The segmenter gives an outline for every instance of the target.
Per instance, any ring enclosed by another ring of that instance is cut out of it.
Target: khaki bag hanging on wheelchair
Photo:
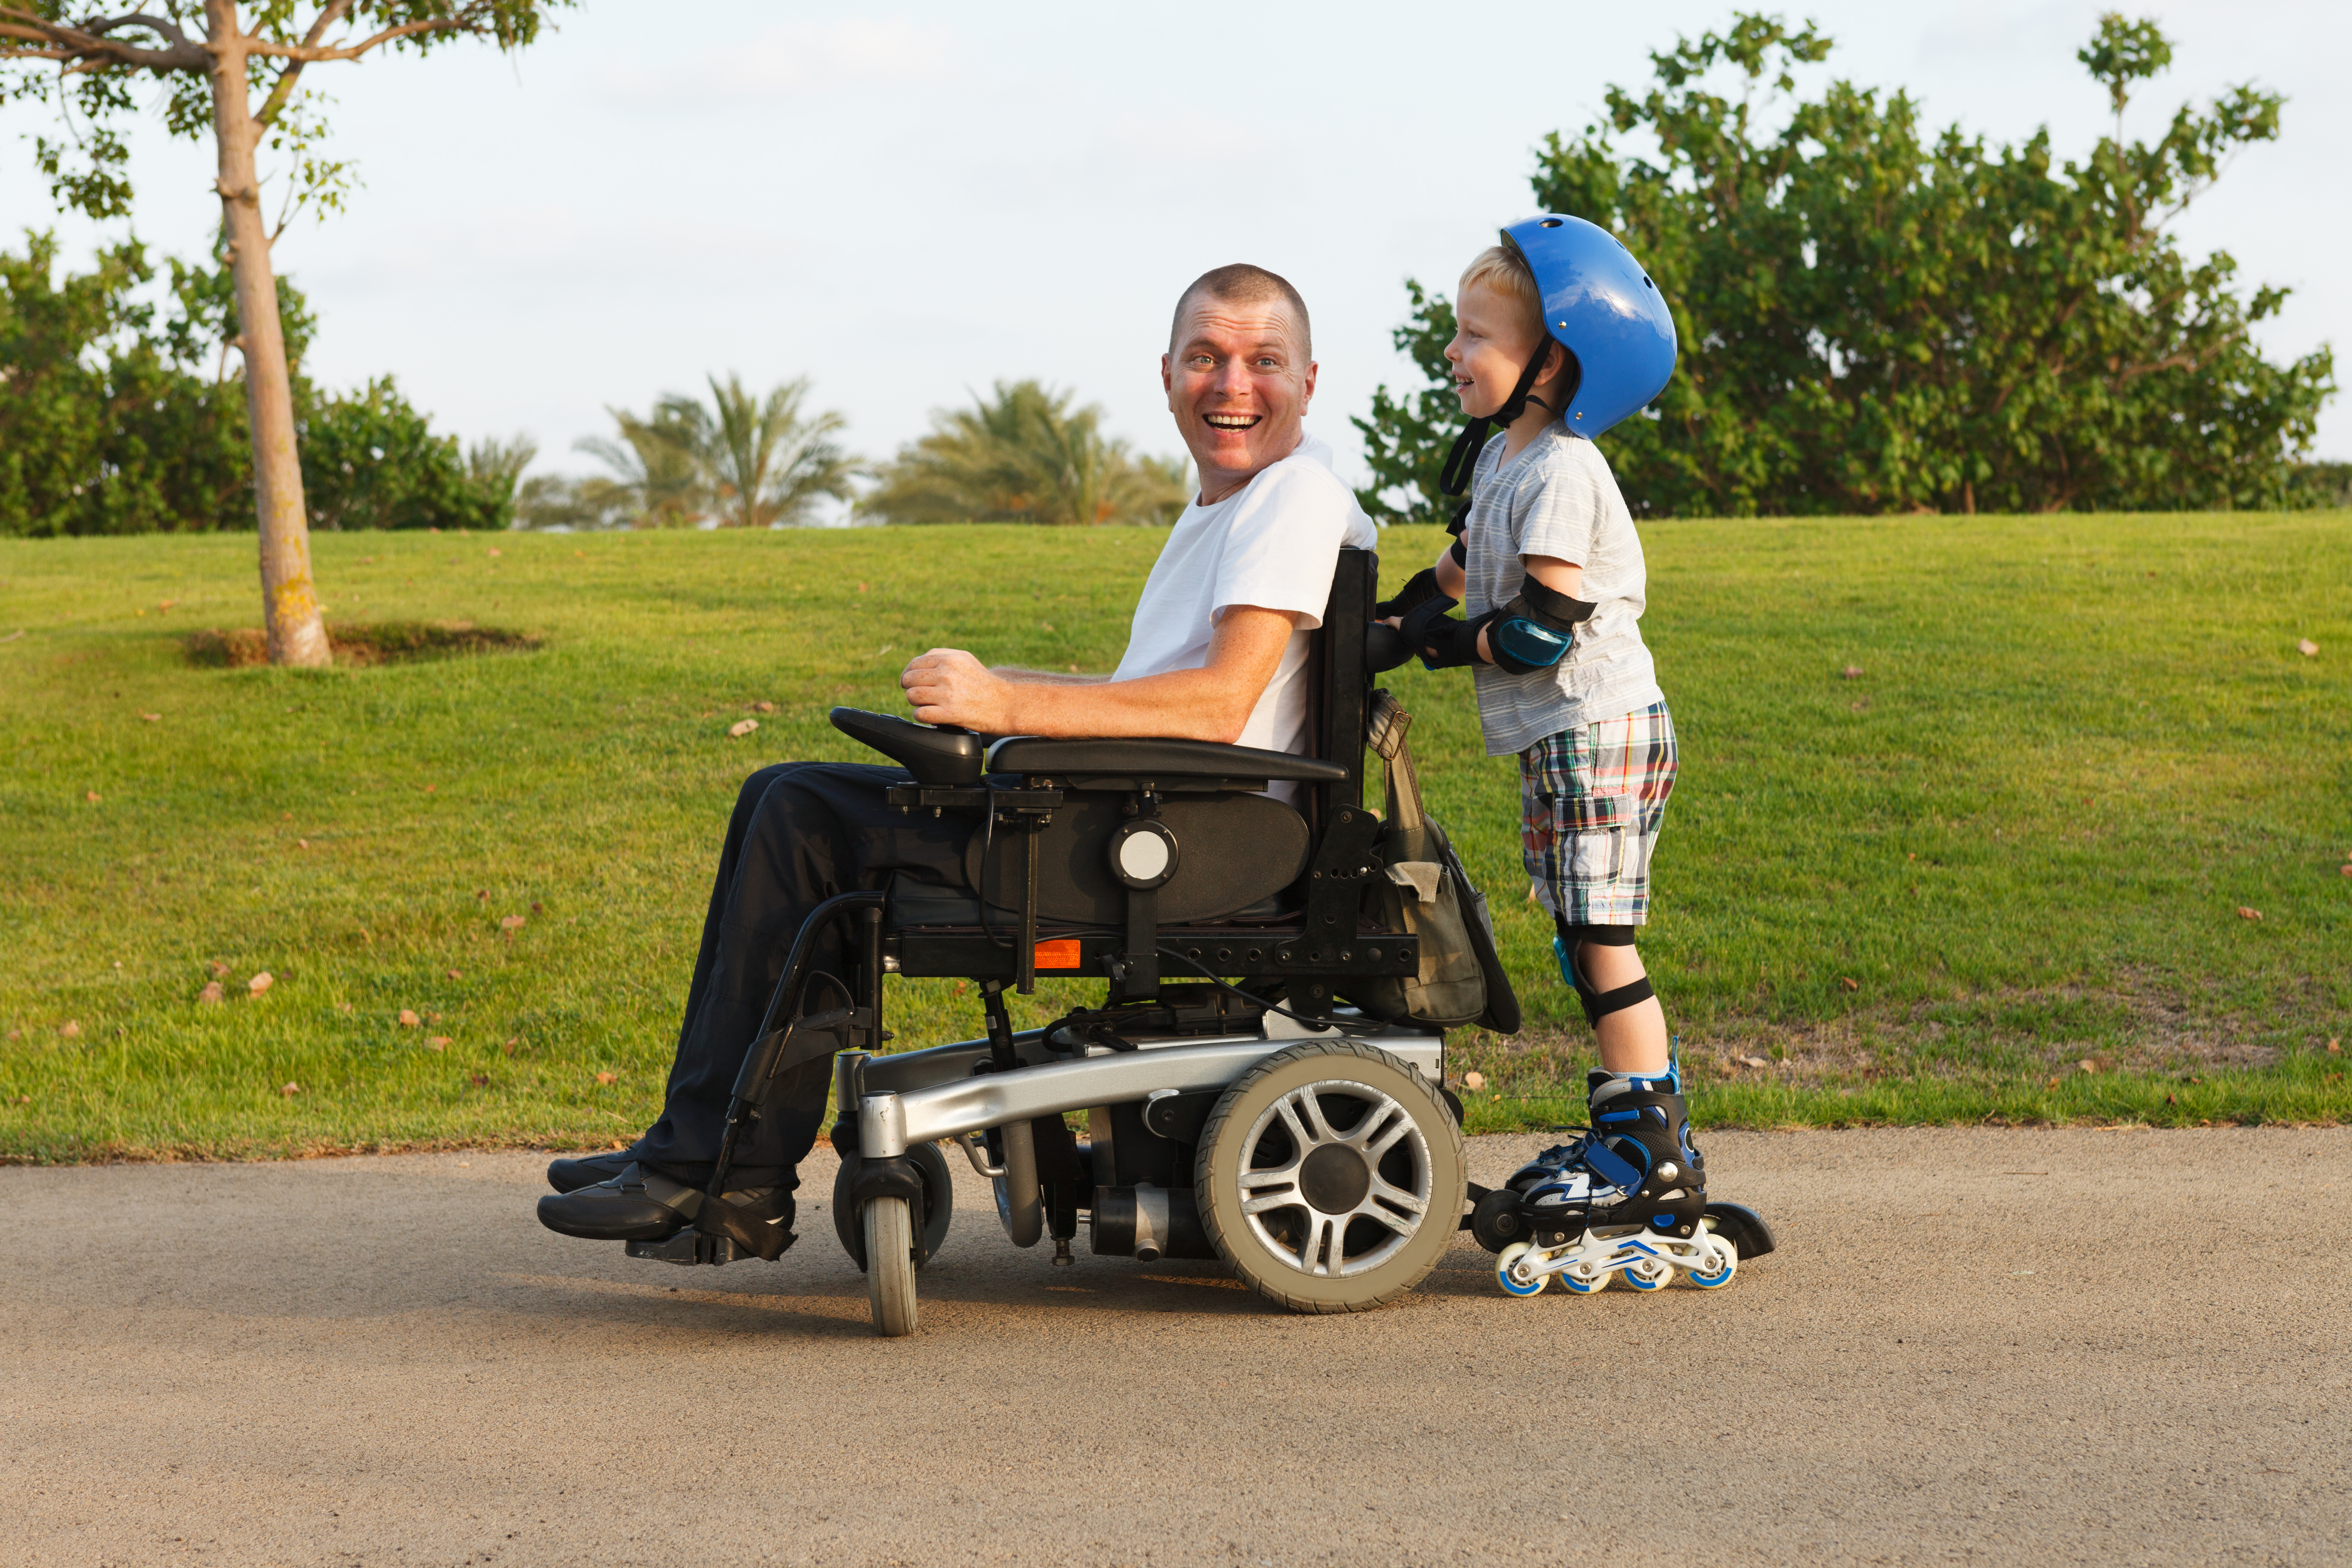
[[[1416,976],[1357,983],[1358,1003],[1381,1016],[1450,1027],[1476,1024],[1500,1033],[1515,1033],[1519,1020],[1507,984],[1490,985],[1488,976],[1501,975],[1486,899],[1470,881],[1441,826],[1424,813],[1406,735],[1412,718],[1385,689],[1375,691],[1368,725],[1368,742],[1383,760],[1386,780],[1385,825],[1379,843],[1386,877],[1367,890],[1368,912],[1391,931],[1407,931],[1418,938],[1419,971]],[[1502,1006],[1489,1005],[1498,992]]]

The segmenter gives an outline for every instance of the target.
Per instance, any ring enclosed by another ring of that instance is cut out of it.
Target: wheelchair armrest
[[[900,718],[836,706],[829,716],[835,728],[908,768],[920,784],[959,786],[979,784],[983,772],[982,737],[963,730],[926,726]]]
[[[1339,763],[1282,752],[1182,739],[1120,737],[1066,739],[1019,736],[1001,740],[989,751],[986,766],[992,771],[1034,775],[1107,774],[1153,777],[1213,777],[1269,781],[1338,782],[1348,778],[1348,770]]]

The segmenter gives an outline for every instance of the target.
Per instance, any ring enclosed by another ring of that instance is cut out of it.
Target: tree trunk
[[[259,207],[256,153],[262,128],[254,121],[248,99],[247,54],[234,0],[205,0],[218,163],[217,190],[222,202],[240,326],[239,345],[246,371],[268,657],[272,664],[320,668],[331,664],[331,652],[311,574],[305,502],[296,440],[289,374],[274,280],[268,236]]]

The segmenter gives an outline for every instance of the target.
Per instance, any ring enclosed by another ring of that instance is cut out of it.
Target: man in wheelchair
[[[1310,637],[1326,610],[1343,548],[1372,549],[1376,531],[1330,467],[1330,449],[1301,428],[1317,383],[1306,307],[1288,282],[1259,268],[1234,264],[1204,274],[1180,297],[1161,371],[1170,409],[1200,475],[1200,493],[1177,523],[1141,594],[1124,658],[1107,679],[986,667],[968,651],[935,648],[908,663],[900,680],[918,720],[990,736],[1172,738],[1297,754],[1310,751]],[[658,1243],[693,1226],[722,1160],[730,1222],[771,1228],[757,1254],[772,1258],[791,1237],[797,1165],[816,1140],[833,1076],[828,1052],[781,1069],[755,1118],[730,1117],[748,1053],[788,1019],[773,1016],[790,955],[814,976],[796,1011],[816,1007],[826,981],[846,1006],[858,1000],[840,979],[861,963],[841,922],[812,921],[829,899],[890,889],[894,904],[917,904],[926,891],[953,904],[1017,858],[994,854],[997,814],[909,808],[904,791],[931,782],[901,767],[802,763],[765,767],[744,783],[725,834],[662,1116],[625,1151],[552,1163],[538,1215],[551,1230],[585,1238]],[[908,729],[881,746],[905,759],[907,746],[978,750],[971,736]],[[984,903],[1021,906],[1034,923],[1037,899],[991,889]],[[1294,799],[1302,785],[1266,779],[1267,794]],[[1033,922],[1021,973],[1037,957]],[[1168,852],[1146,842],[1133,851],[1146,859]],[[1032,896],[1039,875],[1033,850],[1026,873]]]

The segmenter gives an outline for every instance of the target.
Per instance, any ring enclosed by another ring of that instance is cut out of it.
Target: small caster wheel
[[[1510,1189],[1505,1188],[1488,1192],[1474,1207],[1471,1228],[1474,1237],[1482,1247],[1497,1254],[1515,1241],[1523,1240],[1526,1227],[1519,1215],[1519,1194]]]
[[[1705,1267],[1693,1267],[1686,1271],[1691,1284],[1704,1289],[1718,1289],[1731,1281],[1738,1267],[1738,1252],[1735,1245],[1727,1239],[1716,1237],[1711,1228],[1706,1233],[1713,1257],[1711,1264]]]
[[[1629,1266],[1623,1272],[1628,1283],[1638,1290],[1652,1291],[1662,1289],[1671,1282],[1674,1271],[1671,1266],[1661,1259],[1651,1258],[1643,1259]]]
[[[1549,1280],[1549,1276],[1532,1275],[1523,1267],[1523,1261],[1532,1250],[1531,1244],[1519,1241],[1506,1247],[1498,1256],[1496,1272],[1497,1282],[1506,1292],[1516,1297],[1529,1297],[1543,1291]]]

